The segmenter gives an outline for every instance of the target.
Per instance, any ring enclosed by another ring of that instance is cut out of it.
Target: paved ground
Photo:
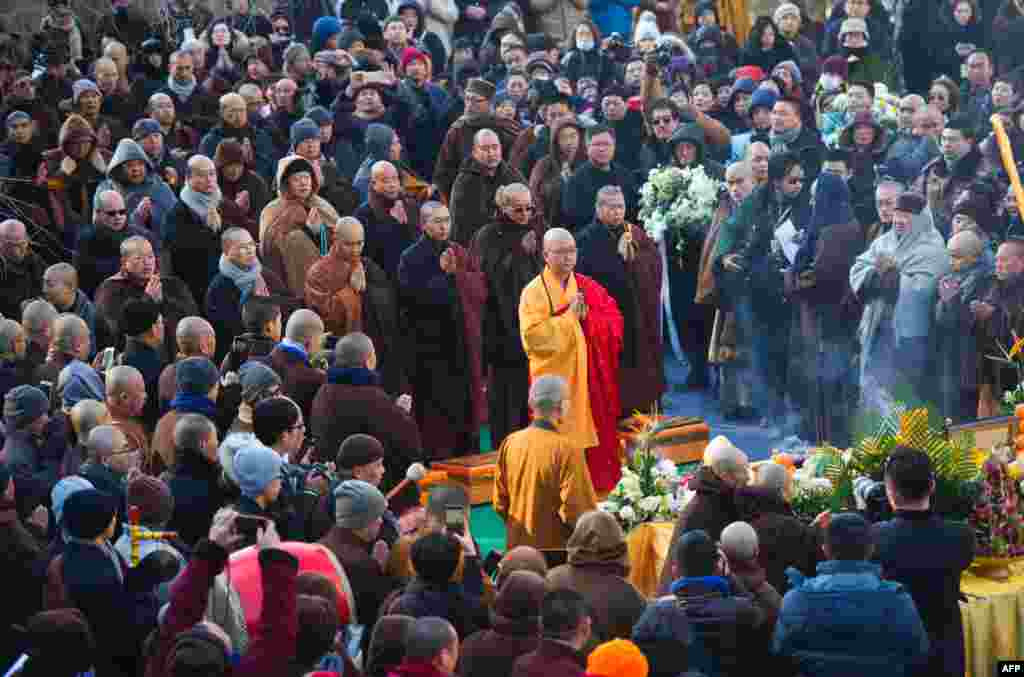
[[[734,444],[745,451],[752,461],[765,459],[770,457],[772,447],[781,441],[777,430],[763,428],[756,424],[738,423],[724,421],[717,401],[709,391],[687,391],[684,385],[689,367],[671,357],[666,357],[665,369],[669,390],[663,399],[663,404],[666,414],[677,416],[701,416],[711,428],[711,436],[724,435]]]

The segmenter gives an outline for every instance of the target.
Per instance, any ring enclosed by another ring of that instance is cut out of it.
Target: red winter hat
[[[429,57],[422,51],[412,47],[408,47],[402,51],[400,62],[400,67],[403,72],[408,64],[415,60],[422,60],[429,63]]]
[[[736,69],[734,73],[734,79],[737,81],[744,78],[752,79],[755,83],[758,83],[765,79],[766,75],[763,69],[755,65],[747,65]]]

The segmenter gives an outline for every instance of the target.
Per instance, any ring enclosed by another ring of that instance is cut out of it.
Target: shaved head
[[[741,560],[751,560],[756,556],[758,549],[758,535],[751,525],[745,522],[739,521],[730,524],[721,532],[720,541],[722,548],[728,556]]]
[[[387,161],[378,161],[371,166],[371,179],[378,179],[398,176],[397,170],[391,162]]]
[[[324,323],[318,314],[311,310],[303,308],[292,313],[287,322],[285,334],[288,339],[297,343],[304,344],[324,333]]]
[[[144,388],[144,379],[142,374],[137,368],[126,365],[118,365],[107,371],[105,381],[107,397],[110,397],[118,395],[140,385]]]
[[[203,355],[212,356],[214,349],[215,330],[206,319],[196,316],[189,316],[179,321],[176,331],[176,340],[179,352],[186,356],[194,356]],[[209,355],[205,349],[209,349]]]
[[[109,425],[99,425],[90,431],[86,444],[90,458],[101,460],[107,458],[116,451],[120,450],[126,442],[125,436],[119,429]]]
[[[364,238],[365,234],[364,228],[361,222],[355,217],[341,217],[336,223],[335,228],[335,236],[351,241]]]
[[[361,368],[366,367],[368,361],[375,351],[372,340],[365,334],[358,332],[353,332],[341,338],[336,344],[334,353],[336,366]]]
[[[947,249],[952,253],[967,257],[975,257],[980,256],[984,248],[984,243],[973,230],[964,230],[952,236],[947,244]]]
[[[87,440],[91,431],[98,426],[109,423],[109,413],[105,404],[96,400],[86,399],[75,404],[70,413],[70,420],[79,440]]]
[[[544,249],[546,249],[551,245],[557,243],[575,243],[575,240],[572,234],[567,229],[561,228],[552,228],[545,233],[543,240]]]

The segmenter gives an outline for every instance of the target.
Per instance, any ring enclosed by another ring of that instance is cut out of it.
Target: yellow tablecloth
[[[1011,564],[1012,578],[1002,583],[978,577],[969,571],[962,576],[961,590],[968,598],[968,603],[961,602],[967,665],[966,677],[991,677],[996,660],[1019,659],[1024,658],[1024,562]],[[640,592],[649,597],[656,595],[660,572],[667,557],[674,525],[670,523],[648,523],[633,529],[628,536],[628,547],[631,566],[630,580]]]

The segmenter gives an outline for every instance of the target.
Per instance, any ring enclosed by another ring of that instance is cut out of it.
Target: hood
[[[285,175],[290,165],[297,161],[309,162],[299,156],[295,155],[289,155],[279,160],[277,171],[275,177],[275,185],[277,185],[279,195],[284,192],[282,179]],[[318,195],[320,188],[320,182],[315,170],[312,174],[312,179],[313,195]]]
[[[387,125],[378,123],[374,123],[367,126],[365,137],[365,158],[364,163],[367,161],[373,162],[385,160],[389,160],[390,149],[395,133],[393,129]]]
[[[323,50],[326,43],[332,36],[342,33],[342,23],[337,17],[331,16],[322,16],[314,22],[312,30],[311,49],[311,53],[315,55],[319,51]]]
[[[763,486],[747,486],[737,490],[735,494],[735,502],[738,519],[748,522],[763,514],[769,514],[792,515],[792,511],[778,491]]]
[[[94,141],[96,140],[95,132],[89,122],[79,114],[71,113],[61,127],[59,134],[59,142],[62,147],[70,140],[80,138],[85,136]]]
[[[716,495],[733,494],[732,489],[728,486],[707,466],[701,466],[693,477],[689,481],[688,488],[700,494]]]
[[[145,161],[148,179],[152,168],[151,161],[142,148],[138,143],[131,139],[122,139],[119,143],[111,160],[107,173],[108,178],[116,181],[118,179],[114,175],[121,165],[132,160],[140,160]]]
[[[880,153],[887,149],[888,145],[888,132],[874,117],[871,113],[864,112],[855,115],[854,120],[844,128],[839,137],[838,141],[841,146],[854,148],[853,133],[856,126],[869,124],[875,130],[875,138],[872,144],[872,153]]]
[[[673,134],[669,141],[669,147],[672,154],[672,160],[675,164],[675,155],[676,147],[684,141],[693,143],[697,148],[696,164],[702,164],[705,159],[706,142],[704,130],[697,123],[684,123],[679,126]]]
[[[575,566],[596,565],[616,565],[628,569],[629,564],[627,543],[621,527],[616,519],[610,513],[597,510],[584,514],[577,522],[573,533],[567,543],[568,563]]]

